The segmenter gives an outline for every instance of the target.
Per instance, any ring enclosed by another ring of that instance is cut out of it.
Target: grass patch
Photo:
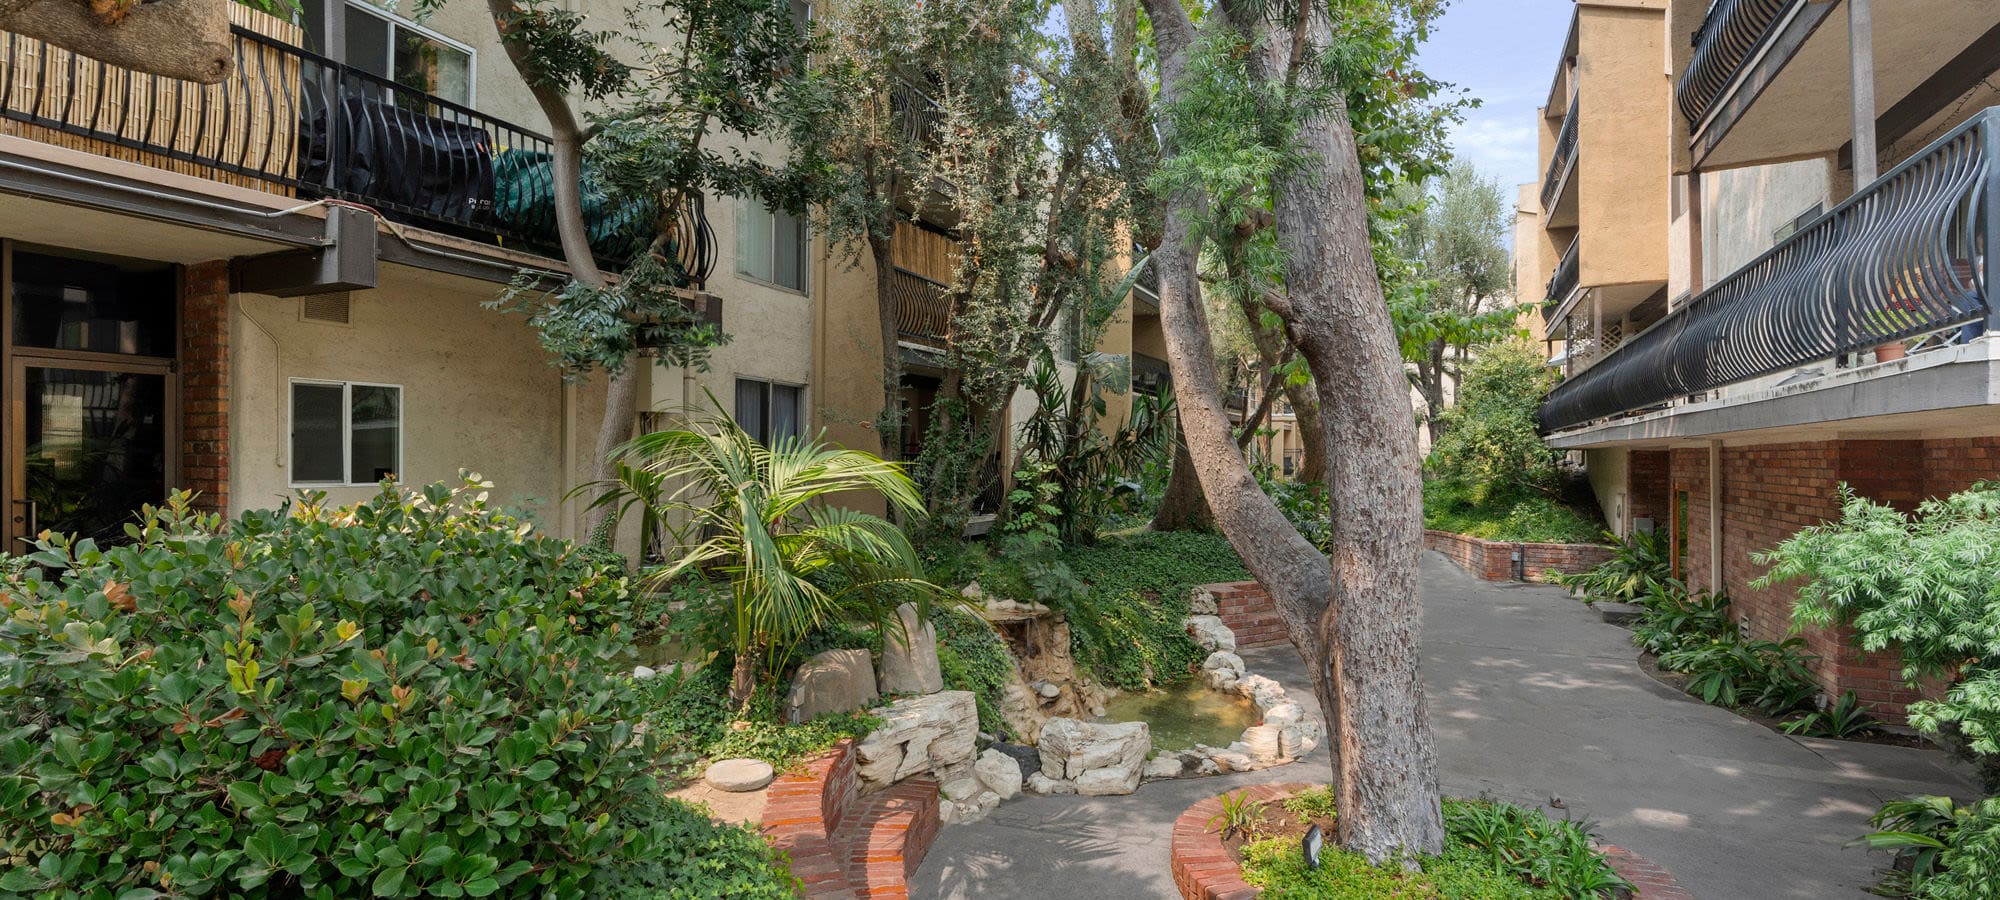
[[[1609,896],[1618,887],[1629,887],[1592,846],[1584,826],[1550,819],[1537,811],[1490,801],[1443,800],[1447,847],[1442,854],[1421,859],[1421,871],[1407,871],[1396,865],[1372,866],[1364,857],[1326,845],[1318,869],[1305,866],[1299,838],[1309,824],[1318,824],[1330,839],[1334,817],[1333,798],[1328,788],[1316,788],[1293,795],[1282,802],[1282,813],[1267,807],[1264,821],[1252,828],[1252,838],[1240,848],[1245,881],[1265,889],[1263,896],[1272,900],[1360,900],[1364,898],[1409,898],[1413,900],[1565,900]]]

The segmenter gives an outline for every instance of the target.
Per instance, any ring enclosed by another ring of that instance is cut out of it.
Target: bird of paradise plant
[[[869,620],[878,627],[898,627],[893,611],[903,602],[914,602],[924,617],[931,598],[943,593],[920,577],[921,564],[905,533],[885,518],[832,504],[837,496],[878,495],[908,518],[922,517],[924,507],[915,485],[900,466],[868,453],[829,446],[820,437],[788,436],[762,445],[718,408],[718,412],[688,416],[681,426],[639,436],[620,449],[617,475],[592,505],[612,505],[613,522],[636,509],[672,540],[677,556],[649,573],[659,583],[698,572],[726,580],[725,608],[706,610],[735,658],[730,697],[740,707],[747,705],[761,678],[775,678],[792,658],[800,642],[822,626],[837,620]]]

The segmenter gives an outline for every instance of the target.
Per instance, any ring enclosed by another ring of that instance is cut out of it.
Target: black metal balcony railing
[[[1580,262],[1578,252],[1579,240],[1573,240],[1552,275],[1548,284],[1542,311],[1545,323],[1552,319],[1560,306],[1577,289],[1580,279]]]
[[[943,348],[949,337],[953,309],[947,286],[896,266],[890,273],[890,288],[895,304],[898,333],[901,337],[914,342]]]
[[[1985,110],[1647,330],[1549,394],[1539,414],[1543,431],[1557,430],[1899,340],[1987,321],[1990,314],[1987,255],[2000,238],[2000,108]]]
[[[459,236],[557,256],[550,138],[418,90],[353,68],[248,29],[232,26],[237,70],[221,84],[203,85],[126,70],[7,32],[0,45],[0,117],[44,130],[39,138],[208,178],[308,198],[327,197],[365,204],[398,221]],[[594,249],[608,262],[622,262],[651,241],[655,216],[633,205],[616,208],[597,191],[585,191]],[[675,254],[692,282],[706,281],[716,258],[715,240],[698,200],[680,212]]]
[[[1677,105],[1690,123],[1699,126],[1716,102],[1759,48],[1770,36],[1788,8],[1804,4],[1808,0],[1715,0],[1694,37],[1695,51],[1676,88]]]
[[[1541,196],[1542,211],[1545,216],[1552,214],[1575,162],[1578,134],[1578,98],[1572,97],[1555,145],[1550,163],[1544,177]]]

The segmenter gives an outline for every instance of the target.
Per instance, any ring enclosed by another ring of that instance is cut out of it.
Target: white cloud
[[[1454,129],[1451,138],[1455,155],[1471,162],[1484,174],[1500,181],[1506,187],[1537,180],[1540,174],[1535,171],[1539,156],[1538,137],[1532,110],[1499,110],[1490,107],[1476,111]]]

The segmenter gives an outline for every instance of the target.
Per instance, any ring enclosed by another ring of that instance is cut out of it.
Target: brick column
[[[196,506],[219,513],[228,511],[229,459],[229,261],[217,259],[184,268],[180,330],[181,489],[197,492]]]

